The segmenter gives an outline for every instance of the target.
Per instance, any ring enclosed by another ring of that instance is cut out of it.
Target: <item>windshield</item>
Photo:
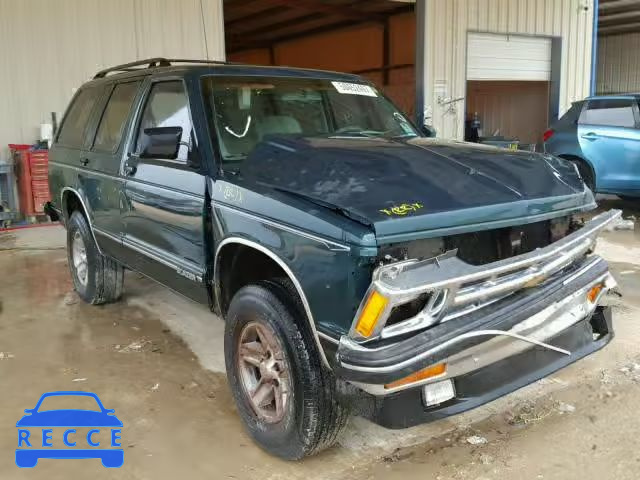
[[[337,82],[328,80],[274,77],[230,77],[208,76],[203,78],[203,88],[210,124],[218,142],[223,161],[227,163],[243,161],[264,139],[280,136],[355,138],[378,137],[392,138],[418,136],[417,132],[404,115],[372,86],[364,83]]]

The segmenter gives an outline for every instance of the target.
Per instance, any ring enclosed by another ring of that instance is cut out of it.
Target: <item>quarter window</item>
[[[69,108],[63,122],[58,138],[59,143],[72,148],[81,148],[84,143],[87,127],[91,114],[97,101],[101,96],[103,89],[100,87],[90,87],[83,89],[77,94]]]
[[[140,151],[144,143],[145,129],[159,127],[182,127],[182,144],[178,152],[177,160],[187,161],[189,150],[188,146],[192,128],[187,96],[182,81],[166,81],[156,83],[152,86],[140,123],[136,145],[136,152]]]
[[[130,82],[116,85],[111,95],[103,114],[99,125],[94,144],[94,149],[104,151],[112,152],[116,150],[120,144],[124,130],[125,125],[139,86],[141,82]]]
[[[589,100],[587,107],[582,113],[579,120],[580,124],[626,127],[635,127],[635,120],[632,101],[627,99],[604,99],[600,100]]]

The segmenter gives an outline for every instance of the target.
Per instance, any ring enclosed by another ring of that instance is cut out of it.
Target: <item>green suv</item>
[[[53,201],[46,207],[50,216],[66,225],[69,264],[75,290],[90,304],[118,301],[123,291],[123,269],[135,270],[219,313],[225,320],[225,357],[229,384],[246,427],[259,446],[282,458],[297,459],[334,444],[349,414],[361,415],[389,428],[404,428],[470,409],[536,380],[604,346],[613,336],[610,311],[598,302],[615,284],[605,261],[592,253],[597,233],[621,214],[610,210],[584,223],[579,215],[595,208],[594,198],[571,163],[552,156],[428,138],[374,86],[358,76],[331,72],[156,58],[105,69],[80,88],[69,105],[50,152],[50,183]]]

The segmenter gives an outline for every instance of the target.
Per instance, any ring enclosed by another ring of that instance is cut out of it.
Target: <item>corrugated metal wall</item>
[[[155,56],[224,59],[224,34],[222,0],[0,0],[0,139],[0,160],[7,158],[7,143],[32,143],[39,138],[39,124],[50,121],[50,111],[63,112],[75,89],[100,69],[112,65]]]
[[[596,90],[598,94],[640,92],[640,55],[640,33],[630,33],[626,34],[598,37],[598,56],[597,85]]]
[[[585,97],[589,94],[593,16],[593,0],[426,0],[425,16],[427,34],[425,57],[425,105],[432,108],[433,123],[441,137],[463,138],[465,108],[467,35],[469,31],[500,33],[524,34],[562,37],[560,100],[559,110],[561,115],[569,107],[572,101]],[[448,105],[438,105],[437,97],[460,100]]]

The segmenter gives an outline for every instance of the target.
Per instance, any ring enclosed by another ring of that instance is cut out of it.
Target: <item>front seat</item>
[[[257,130],[261,140],[266,136],[271,135],[279,135],[300,134],[303,132],[299,122],[294,117],[285,115],[271,115],[269,116],[265,116],[257,125]]]

